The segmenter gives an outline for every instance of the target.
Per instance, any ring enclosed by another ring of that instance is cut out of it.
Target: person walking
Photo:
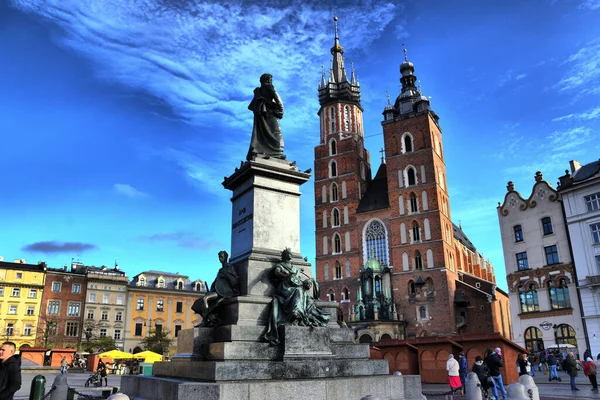
[[[461,390],[461,394],[464,395],[465,393],[465,385],[466,377],[468,373],[468,363],[466,357],[465,358],[463,351],[459,352],[459,357],[458,361],[459,365],[459,374],[461,382],[462,387]]]
[[[489,398],[489,390],[490,384],[493,385],[493,383],[490,383],[491,377],[490,379],[489,372],[490,372],[488,366],[484,362],[482,356],[476,356],[474,364],[472,368],[472,372],[477,374],[477,376],[480,382],[481,386],[482,393],[484,398]]]
[[[529,372],[532,377],[535,377],[535,366],[537,362],[537,359],[534,352],[530,352],[527,359],[529,364]]]
[[[596,364],[591,357],[588,357],[583,365],[584,373],[588,378],[589,379],[591,384],[592,384],[592,391],[598,391],[597,378],[597,368]]]
[[[576,385],[576,378],[578,374],[577,365],[577,361],[575,360],[573,352],[569,352],[564,362],[564,371],[568,374],[570,378],[570,382],[571,390],[576,391],[580,390]]]
[[[21,360],[20,355],[15,354],[16,348],[15,343],[7,341],[2,344],[0,348],[0,400],[13,400],[15,394],[21,387]]]
[[[549,381],[556,380],[561,381],[561,379],[558,374],[557,369],[558,360],[557,359],[554,353],[550,353],[547,359],[547,362],[549,370]]]
[[[522,353],[521,355],[520,353],[518,360],[517,359],[517,364],[519,376],[526,375],[530,374],[529,373],[530,368],[530,364],[527,358],[527,354],[526,353]]]
[[[491,348],[487,348],[485,354],[484,363],[487,364],[490,371],[490,376],[494,382],[494,386],[492,387],[494,398],[499,399],[498,390],[502,395],[502,399],[505,400],[507,395],[503,383],[502,376],[500,372],[500,368],[504,366],[501,358],[494,350],[493,352]]]
[[[102,387],[102,379],[104,379],[106,386],[108,386],[107,377],[107,369],[105,363],[101,360],[99,360],[97,370],[100,374],[100,383]]]
[[[544,350],[539,353],[539,371],[545,373],[548,369],[546,353]]]
[[[60,368],[61,374],[66,374],[66,372],[68,368],[68,361],[66,357],[67,356],[63,356],[62,360],[61,361],[61,366]]]
[[[460,376],[459,375],[459,364],[455,358],[453,354],[449,354],[448,359],[446,366],[446,369],[448,373],[449,381],[452,393],[456,392],[461,386]]]

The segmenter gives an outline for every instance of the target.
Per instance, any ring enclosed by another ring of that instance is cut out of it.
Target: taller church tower
[[[323,70],[318,92],[320,107],[318,113],[320,120],[320,143],[315,148],[315,177],[316,267],[318,282],[328,282],[322,296],[340,302],[343,314],[348,316],[351,306],[351,299],[355,299],[358,286],[357,279],[359,275],[361,253],[355,212],[371,177],[369,153],[364,147],[363,112],[360,102],[360,86],[353,67],[349,79],[344,62],[344,50],[339,41],[337,21],[334,17],[335,32],[334,43],[331,49],[332,60],[328,78]]]

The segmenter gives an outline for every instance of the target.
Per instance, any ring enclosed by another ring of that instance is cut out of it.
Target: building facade
[[[509,338],[510,317],[507,294],[496,289],[493,268],[474,247],[460,227],[452,224],[439,119],[417,86],[414,66],[406,57],[400,68],[402,90],[394,104],[388,103],[384,110],[382,123],[385,148],[375,177],[371,179],[370,155],[365,148],[359,85],[353,69],[348,79],[336,25],[331,68],[327,80],[324,71],[318,88],[319,96],[320,140],[315,150],[316,272],[323,296],[340,302],[339,318],[354,326],[362,340],[367,341],[390,337],[398,339],[435,334],[449,335],[476,332],[506,332]],[[376,272],[370,265],[378,265]],[[502,307],[505,313],[496,313]]]
[[[114,268],[85,266],[87,287],[83,318],[84,318],[82,340],[87,342],[97,337],[112,337],[118,349],[124,350],[124,334],[127,306],[127,291],[128,279],[124,271],[121,271],[116,264]]]
[[[513,341],[529,351],[537,352],[557,344],[568,344],[576,346],[582,355],[586,347],[585,334],[578,300],[577,283],[566,224],[564,220],[562,202],[556,190],[544,180],[542,173],[538,171],[535,176],[535,181],[530,195],[525,199],[516,191],[513,182],[508,182],[507,193],[502,204],[497,207],[508,283],[513,329]]]
[[[15,260],[15,262],[8,262],[0,261],[0,339],[14,342],[18,348],[35,346],[35,340],[38,327],[38,318],[44,289],[46,264],[42,263],[36,265],[28,264],[23,260]]]
[[[58,269],[47,268],[46,273],[45,285],[40,310],[36,342],[36,346],[45,348],[60,347],[79,348],[82,333],[84,309],[86,294],[86,273],[85,268],[78,264],[72,264],[70,271],[66,265],[62,268]]]
[[[188,276],[160,271],[146,271],[135,276],[128,285],[127,304],[128,309],[124,340],[125,351],[134,352],[141,350],[140,342],[154,332],[167,332],[167,337],[174,339],[171,347],[176,347],[178,334],[181,329],[189,329],[201,323],[201,317],[191,310],[192,303],[199,297],[205,294],[204,282],[200,280],[191,281]]]
[[[582,166],[576,161],[570,161],[570,168],[564,176],[560,177],[558,192],[563,203],[566,221],[570,237],[578,285],[579,294],[582,306],[581,312],[587,333],[590,349],[595,356],[600,352],[600,161],[595,161]]]

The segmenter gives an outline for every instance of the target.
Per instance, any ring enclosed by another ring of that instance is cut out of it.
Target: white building
[[[513,341],[531,351],[537,352],[556,344],[573,344],[582,356],[586,348],[585,334],[577,295],[576,282],[566,226],[558,193],[544,179],[540,171],[535,174],[535,183],[528,198],[524,198],[515,190],[512,182],[508,182],[507,191],[503,204],[497,206],[507,276],[513,331]]]
[[[578,283],[578,287],[582,305],[582,312],[593,356],[600,353],[600,161],[595,161],[586,165],[582,166],[576,161],[570,161],[570,171],[560,178],[560,185],[558,189],[563,202],[567,224],[570,236]]]

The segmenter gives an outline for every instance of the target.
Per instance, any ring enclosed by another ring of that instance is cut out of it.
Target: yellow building
[[[141,349],[140,344],[141,340],[150,335],[150,331],[167,331],[169,338],[175,339],[172,344],[172,349],[176,344],[176,339],[181,329],[188,329],[200,323],[201,317],[190,310],[194,301],[205,293],[203,282],[199,280],[191,281],[187,276],[159,271],[148,271],[136,275],[128,285],[127,312],[127,320],[125,328],[125,351],[132,352]]]
[[[45,281],[46,269],[46,263],[41,263],[37,265],[26,264],[25,260],[15,260],[15,262],[8,262],[0,261],[0,335],[2,341],[13,341],[18,347],[34,347],[38,319]]]

